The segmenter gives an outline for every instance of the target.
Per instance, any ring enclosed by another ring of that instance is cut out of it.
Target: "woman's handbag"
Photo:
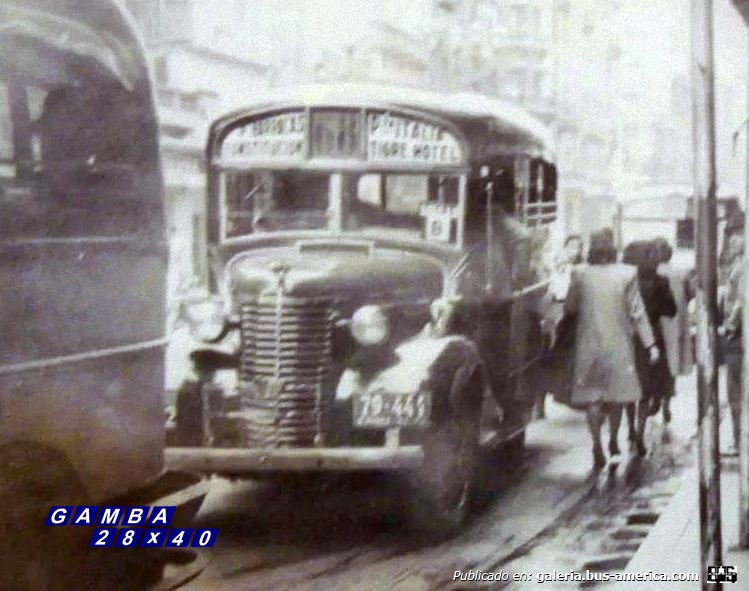
[[[718,363],[723,364],[732,359],[739,358],[741,357],[743,352],[741,331],[737,332],[718,334],[718,349],[717,353],[718,357]]]
[[[573,388],[576,347],[577,313],[570,313],[565,315],[556,327],[556,336],[554,344],[550,352],[552,359],[553,388],[551,388],[555,401],[574,408],[571,402]]]

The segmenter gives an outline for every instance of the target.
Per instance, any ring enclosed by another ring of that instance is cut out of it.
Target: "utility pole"
[[[721,589],[721,584],[708,584],[705,576],[708,566],[722,565],[722,550],[720,504],[719,411],[718,397],[717,336],[716,197],[715,122],[713,32],[713,0],[691,0],[691,87],[692,93],[693,172],[697,220],[697,305],[698,309],[697,352],[699,464],[699,495],[702,590]]]
[[[745,288],[742,294],[742,378],[742,387],[740,407],[739,470],[739,548],[749,548],[749,371],[746,371],[749,347],[749,294]],[[745,217],[744,240],[745,245],[749,245],[749,214],[749,190],[749,174],[747,174],[745,190]],[[749,274],[749,256],[745,255],[742,262],[744,266],[743,272],[745,279]],[[746,133],[746,161],[745,166],[749,166],[749,129]],[[748,76],[747,93],[747,111],[749,114],[749,78]],[[749,57],[749,45],[746,53]]]

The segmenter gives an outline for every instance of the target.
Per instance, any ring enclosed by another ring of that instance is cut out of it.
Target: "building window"
[[[541,26],[541,15],[539,7],[535,6],[531,7],[530,6],[528,23],[529,33],[534,37],[538,37],[540,32]]]
[[[520,68],[511,71],[513,82],[514,92],[514,96],[521,99],[525,98],[527,91],[527,77],[527,73],[525,69]]]
[[[516,4],[511,6],[511,10],[513,17],[513,27],[515,36],[520,37],[525,37],[527,34],[528,22],[527,9],[528,7],[524,4]]]
[[[199,106],[197,97],[193,94],[184,94],[180,96],[180,107],[186,111],[195,112],[197,111]]]
[[[247,15],[247,4],[248,0],[234,0],[233,7],[232,16],[234,20],[236,25],[242,25],[245,23]]]

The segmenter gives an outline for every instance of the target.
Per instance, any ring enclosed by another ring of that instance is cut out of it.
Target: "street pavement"
[[[210,550],[208,566],[200,576],[183,588],[187,591],[368,590],[390,589],[416,591],[431,589],[538,589],[538,574],[557,572],[671,571],[671,567],[651,564],[674,544],[657,532],[675,502],[679,502],[694,466],[693,446],[696,423],[696,396],[694,376],[679,378],[671,425],[664,426],[659,416],[650,420],[647,433],[648,455],[643,458],[627,452],[626,423],[620,431],[621,462],[593,475],[590,439],[583,414],[547,400],[546,417],[528,428],[526,449],[521,459],[506,455],[487,457],[483,465],[475,510],[461,535],[443,544],[419,543],[403,525],[403,490],[391,475],[364,478],[325,480],[297,485],[216,479],[199,515],[197,527],[220,527],[217,546]],[[529,575],[531,581],[494,584],[459,583],[452,580],[455,570]],[[579,589],[580,583],[544,582],[541,586],[550,589]],[[650,564],[642,563],[642,556],[650,555]],[[659,588],[688,589],[675,585]],[[659,550],[648,549],[648,544],[659,546]],[[646,588],[637,583],[629,589]]]
[[[649,419],[646,434],[647,455],[642,458],[631,452],[625,454],[620,465],[603,470],[591,493],[562,519],[557,520],[553,525],[518,552],[515,558],[501,565],[501,569],[513,576],[528,577],[524,580],[489,587],[494,589],[527,590],[542,588],[558,590],[568,590],[593,587],[590,582],[573,581],[573,575],[592,573],[619,573],[630,569],[628,565],[650,537],[652,531],[691,469],[693,444],[696,422],[696,395],[693,376],[679,378],[677,385],[677,395],[672,402],[673,419],[668,426],[664,425],[660,415]],[[624,425],[620,434],[620,447],[625,450],[621,440],[627,436]],[[539,581],[539,577],[554,576],[556,580]],[[597,583],[595,589],[609,589],[605,584]],[[631,583],[629,589],[640,589],[640,583]]]
[[[348,483],[345,479],[328,486],[291,488],[272,484],[214,479],[212,489],[198,517],[199,527],[220,527],[217,545],[210,551],[208,568],[196,579],[182,589],[186,591],[211,590],[362,590],[398,589],[411,591],[452,587],[453,571],[473,568],[491,572],[576,505],[597,485],[599,479],[591,474],[592,455],[584,415],[548,400],[546,418],[528,427],[526,449],[521,460],[506,455],[487,458],[477,496],[477,505],[462,535],[442,544],[425,545],[416,541],[402,523],[402,491],[390,477]]]
[[[700,557],[699,505],[699,475],[695,456],[692,468],[683,476],[681,488],[627,567],[627,572],[646,572],[650,571],[668,573],[699,573],[701,581],[707,574],[701,570]],[[749,550],[738,548],[739,524],[739,486],[737,457],[722,456],[720,485],[721,491],[721,530],[723,553],[722,566],[735,566],[737,575],[736,586],[726,582],[724,588],[749,589]],[[649,590],[672,589],[682,591],[699,590],[702,582],[647,582],[638,584],[638,588]],[[730,415],[723,399],[720,434],[721,449],[725,450],[732,440]],[[616,589],[623,591],[633,583],[621,583]],[[724,398],[725,388],[721,388],[721,398]]]

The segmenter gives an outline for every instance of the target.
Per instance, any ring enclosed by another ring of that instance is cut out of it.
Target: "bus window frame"
[[[218,221],[209,214],[209,223],[215,227],[208,230],[209,240],[220,247],[252,242],[258,235],[252,234],[234,237],[227,236],[227,215],[226,174],[234,172],[266,172],[283,171],[328,173],[332,178],[334,174],[352,175],[375,174],[423,174],[429,176],[457,176],[460,196],[458,201],[459,217],[456,245],[460,249],[464,233],[467,177],[470,173],[471,143],[456,124],[427,112],[385,104],[355,102],[350,104],[340,103],[313,106],[287,103],[232,113],[214,123],[210,129],[206,153],[208,161],[207,203],[209,208],[218,214]],[[367,117],[373,113],[390,113],[446,129],[457,143],[462,158],[457,165],[437,164],[418,166],[412,161],[403,163],[375,161],[368,161],[367,136]],[[264,160],[250,161],[241,166],[226,162],[220,155],[227,137],[233,130],[247,125],[255,119],[265,118],[297,112],[305,115],[305,128],[301,158],[274,161]],[[314,111],[327,112],[332,110],[348,111],[357,110],[360,115],[362,152],[360,158],[331,158],[313,157],[311,151],[311,122]],[[343,231],[326,228],[306,231],[336,236]],[[329,212],[335,198],[331,179],[329,187]]]
[[[348,171],[312,168],[294,169],[283,168],[271,169],[264,168],[242,169],[231,167],[213,171],[218,185],[218,194],[215,198],[209,195],[209,208],[218,200],[218,207],[214,207],[218,215],[218,246],[230,246],[252,242],[261,237],[276,234],[286,234],[296,230],[285,229],[260,233],[251,233],[235,236],[227,236],[228,207],[227,200],[227,173],[286,172],[315,172],[328,175],[328,207],[325,214],[329,217],[328,227],[304,230],[303,232],[335,236],[352,231],[343,229],[337,221],[342,210],[347,208],[343,206],[342,188],[350,178],[360,179],[364,174],[379,175],[382,179],[388,175],[423,175],[428,178],[454,178],[457,185],[457,203],[451,206],[452,215],[450,219],[456,222],[456,240],[448,245],[460,249],[464,244],[468,178],[469,170],[446,172],[442,170],[431,172],[375,169]],[[423,239],[428,243],[434,242]],[[431,202],[427,200],[423,205]],[[340,181],[335,179],[341,177]]]
[[[125,171],[133,186],[125,192],[126,198],[111,198],[109,206],[125,206],[134,208],[130,214],[117,216],[122,223],[103,233],[101,226],[94,226],[94,233],[71,232],[59,234],[46,232],[40,235],[15,235],[0,237],[0,244],[8,243],[79,241],[98,241],[117,242],[161,231],[154,228],[151,220],[154,207],[163,208],[162,188],[156,189],[154,176],[161,173],[157,142],[144,144],[149,135],[144,129],[138,132],[139,145],[134,153],[121,154],[114,160],[106,157],[89,162],[81,158],[72,158],[67,155],[52,162],[56,165],[62,164],[70,175],[90,175],[89,183],[104,179],[105,186],[113,187],[124,179],[114,176]],[[43,150],[42,114],[34,118],[32,111],[32,95],[35,90],[44,92],[45,99],[54,90],[75,88],[74,84],[56,85],[33,76],[24,77],[8,76],[1,79],[0,92],[7,93],[12,153],[9,158],[0,158],[0,165],[8,167],[1,178],[11,186],[21,185],[35,193],[42,191],[45,183],[49,184],[54,171],[44,157]],[[126,88],[117,80],[109,78],[113,85],[108,92],[123,93],[116,96],[131,101],[139,107],[127,116],[140,123],[148,120],[155,125],[150,96],[140,92],[140,87]],[[77,216],[75,208],[63,204],[76,189],[68,184],[54,188],[65,195],[65,199],[50,197],[53,216],[68,215]],[[113,121],[120,122],[117,115],[109,114],[98,122],[103,130],[113,127]],[[98,78],[87,79],[88,86],[97,87]],[[76,164],[78,168],[70,168],[71,163]],[[126,228],[125,222],[132,225]],[[113,95],[104,98],[113,99]]]

